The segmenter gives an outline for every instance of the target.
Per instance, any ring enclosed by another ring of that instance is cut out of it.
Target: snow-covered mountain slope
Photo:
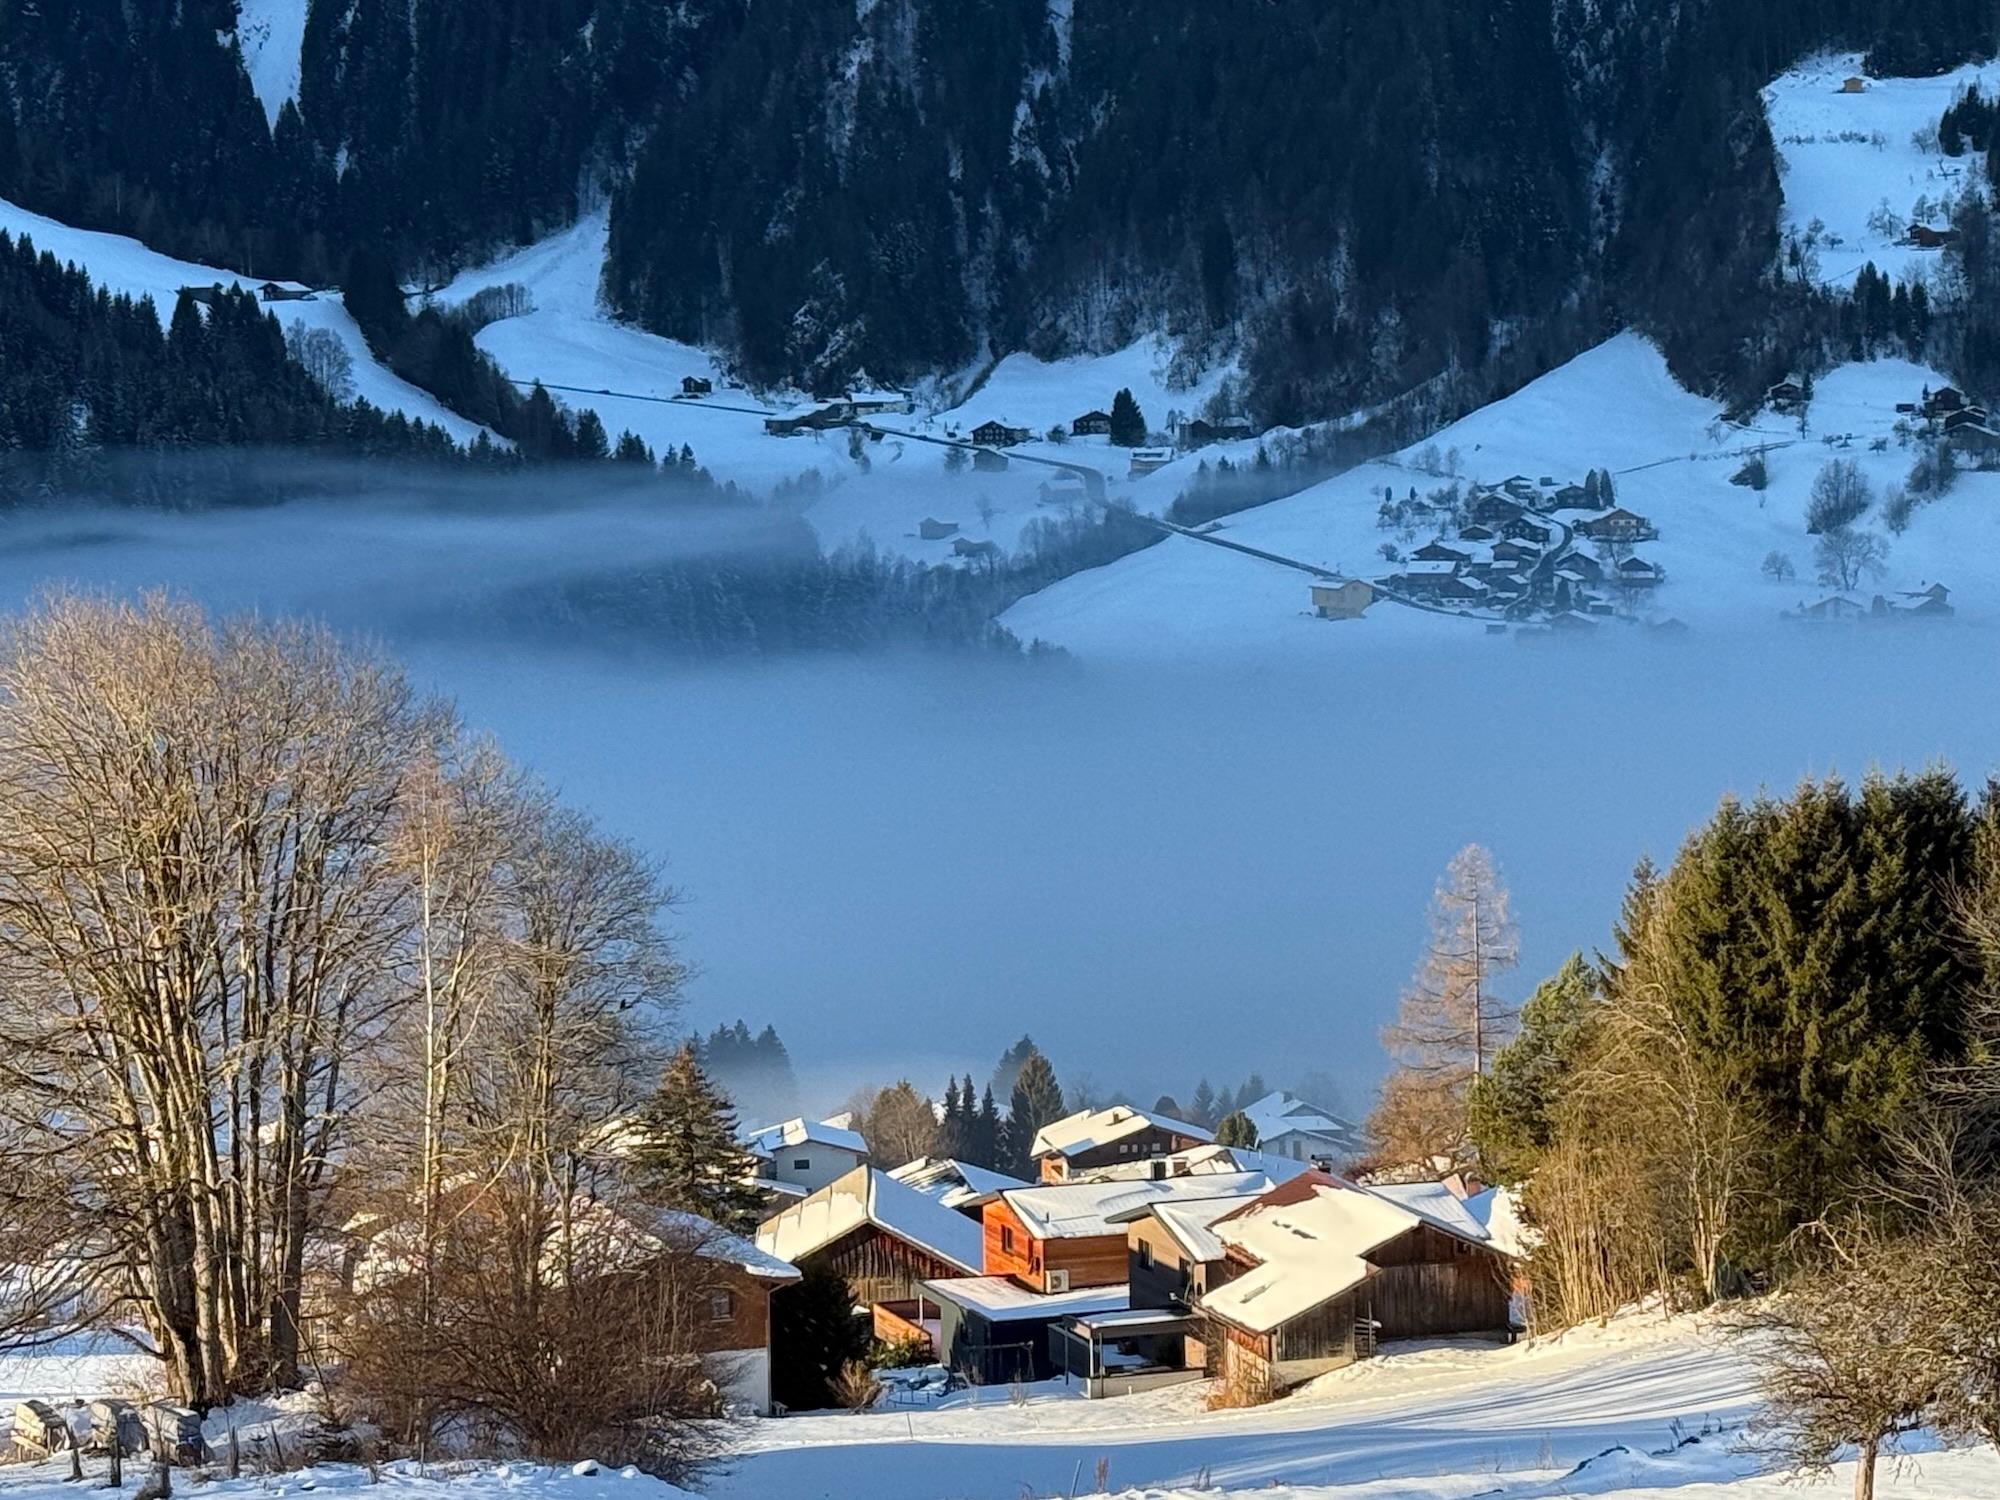
[[[74,228],[0,199],[0,231],[30,238],[37,249],[81,267],[96,283],[116,293],[151,297],[163,325],[171,316],[180,286],[257,286],[261,280],[235,272],[179,260],[150,249],[131,237]],[[308,300],[274,302],[268,306],[284,325],[327,329],[339,338],[351,356],[354,394],[381,408],[441,426],[457,440],[470,442],[482,429],[377,362],[337,292],[324,291]]]
[[[283,105],[298,98],[302,68],[302,53],[308,0],[238,0],[237,40],[249,79],[270,123],[274,125]]]
[[[1865,79],[1861,92],[1843,92],[1844,81],[1861,76],[1861,58],[1850,54],[1816,58],[1776,78],[1764,94],[1770,129],[1780,157],[1784,204],[1782,232],[1816,248],[1819,277],[1829,285],[1846,286],[1871,259],[1881,272],[1902,280],[1937,273],[1941,255],[1907,243],[1907,226],[1914,222],[1940,228],[1949,222],[1942,205],[1984,174],[1976,152],[1949,158],[1938,149],[1936,131],[1941,114],[1976,82],[1989,98],[2000,88],[2000,63],[1968,65],[1936,77]]]
[[[1219,387],[1227,371],[1218,371],[1189,391],[1173,393],[1164,382],[1171,352],[1149,340],[1114,355],[1046,363],[1019,354],[1002,360],[972,397],[954,409],[881,416],[875,423],[892,434],[852,457],[847,430],[772,438],[763,423],[778,408],[726,380],[706,351],[614,321],[598,298],[608,228],[601,215],[457,278],[436,296],[443,305],[459,305],[483,288],[513,283],[527,289],[534,310],[486,325],[475,341],[518,381],[542,380],[570,407],[594,409],[612,436],[632,430],[657,451],[686,444],[712,473],[765,496],[786,485],[829,548],[862,540],[927,563],[951,560],[959,536],[1013,550],[1032,521],[1076,509],[1076,494],[1051,464],[1083,463],[1111,475],[1114,491],[1125,490],[1128,455],[1099,437],[1049,444],[1046,430],[1093,409],[1107,409],[1119,387],[1131,387],[1149,421],[1160,426],[1175,409],[1193,416]],[[945,445],[926,440],[966,434],[988,419],[1032,429],[1037,438],[1016,448],[1003,471],[948,468]],[[677,399],[687,375],[710,379],[716,388],[707,398]],[[917,529],[925,518],[958,525],[957,537],[923,539]],[[1146,487],[1163,507],[1178,491],[1161,484]]]
[[[1456,455],[1461,479],[1495,483],[1514,475],[1579,482],[1592,467],[1612,470],[1619,503],[1652,519],[1661,534],[1644,552],[1667,571],[1651,612],[1695,625],[1761,623],[1830,591],[1813,583],[1812,545],[1803,520],[1813,479],[1830,458],[1854,460],[1880,498],[1907,475],[1917,455],[1896,431],[1896,406],[1946,382],[1938,373],[1897,360],[1843,366],[1820,379],[1803,434],[1796,422],[1765,415],[1748,431],[1720,423],[1715,405],[1678,387],[1656,348],[1636,334],[1625,333],[1398,455],[1362,466],[1291,497],[1229,517],[1218,532],[1228,539],[1336,571],[1373,575],[1388,570],[1377,551],[1397,538],[1377,523],[1384,491],[1426,493],[1445,481],[1421,470],[1426,454]],[[1328,622],[1310,617],[1307,575],[1178,536],[1113,565],[1069,578],[1017,604],[1002,621],[1025,639],[1040,638],[1093,656],[1156,657],[1244,651],[1317,653],[1448,632],[1477,637],[1482,625],[1378,603],[1360,621]],[[2000,616],[2000,473],[1962,473],[1953,492],[1916,510],[1906,533],[1889,537],[1888,572],[1861,591],[1912,589],[1942,580],[1963,618]],[[1771,481],[1763,493],[1730,482],[1748,450],[1761,445]],[[1759,569],[1772,550],[1791,558],[1797,580],[1775,585]]]

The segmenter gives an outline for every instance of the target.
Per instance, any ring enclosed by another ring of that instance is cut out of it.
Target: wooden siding
[[[1207,1144],[1201,1138],[1149,1125],[1142,1131],[1088,1150],[1069,1154],[1051,1153],[1042,1159],[1042,1177],[1044,1181],[1060,1181],[1069,1175],[1114,1165],[1169,1156]]]
[[[774,1289],[772,1283],[758,1279],[739,1268],[717,1265],[714,1274],[707,1279],[694,1310],[694,1338],[700,1353],[730,1352],[768,1349],[770,1340],[770,1303]],[[731,1301],[728,1317],[717,1318],[712,1315],[709,1293],[726,1293]]]
[[[1002,1198],[987,1204],[982,1217],[982,1273],[1008,1276],[1039,1292],[1048,1292],[1048,1272],[1055,1268],[1069,1271],[1071,1290],[1125,1282],[1129,1258],[1125,1233],[1069,1239],[1038,1240]]]
[[[966,1274],[961,1268],[870,1224],[856,1230],[800,1261],[801,1267],[825,1265],[847,1278],[858,1302],[869,1304],[913,1297],[922,1281]]]

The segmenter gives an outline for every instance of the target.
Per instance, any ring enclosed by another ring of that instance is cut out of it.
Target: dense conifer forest
[[[724,348],[752,381],[831,386],[861,371],[888,380],[960,368],[988,349],[1101,350],[1158,327],[1185,336],[1193,357],[1242,346],[1260,418],[1297,423],[1451,376],[1471,400],[1514,386],[1617,325],[1635,324],[1663,340],[1683,380],[1713,390],[1762,376],[1776,296],[1776,160],[1756,91],[1779,69],[1817,47],[1857,46],[1879,72],[1928,73],[1992,48],[1992,0],[1777,0],[1588,6],[1569,0],[1219,6],[911,0],[848,9],[799,0],[470,5],[439,0],[347,0],[309,8],[299,97],[268,122],[237,58],[233,0],[164,7],[0,1],[0,194],[72,222],[127,231],[171,252],[330,285],[350,277],[356,250],[377,253],[405,284],[547,232],[608,200],[614,232],[606,287],[617,309],[655,330]]]

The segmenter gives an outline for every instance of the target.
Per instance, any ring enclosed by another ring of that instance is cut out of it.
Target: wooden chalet
[[[195,303],[213,308],[220,304],[224,293],[223,286],[219,282],[206,286],[185,285],[178,288],[178,295],[188,298]]]
[[[1043,1127],[1034,1138],[1029,1155],[1037,1164],[1043,1182],[1060,1181],[1092,1169],[1130,1161],[1166,1157],[1210,1142],[1214,1138],[1205,1128],[1131,1106],[1119,1105],[1103,1109],[1079,1111]]]
[[[1471,562],[1475,552],[1474,546],[1463,542],[1449,542],[1441,538],[1436,538],[1413,550],[1408,555],[1411,562],[1443,562],[1461,564]]]
[[[271,281],[267,281],[258,288],[261,300],[266,303],[312,300],[315,294],[309,288],[289,286]]]
[[[1621,507],[1615,507],[1601,515],[1579,522],[1575,528],[1577,534],[1591,540],[1630,544],[1656,539],[1658,530],[1646,518]]]
[[[1161,1202],[1233,1197],[1246,1199],[1269,1188],[1271,1179],[1262,1171],[1193,1173],[1089,1183],[1064,1183],[1006,1191],[985,1205],[982,1228],[982,1267],[985,1274],[1006,1276],[1035,1291],[1050,1295],[1089,1286],[1124,1285],[1127,1274],[1127,1224]]]
[[[1837,92],[1845,94],[1860,94],[1867,91],[1867,79],[1859,75],[1851,75],[1844,78]]]
[[[692,375],[683,376],[681,383],[681,394],[685,397],[698,397],[712,394],[713,386],[711,379]]]
[[[1780,413],[1795,413],[1805,404],[1806,396],[1805,387],[1800,380],[1788,377],[1770,385],[1765,394],[1765,403],[1772,411]]]
[[[1958,230],[1951,228],[1937,229],[1927,225],[1912,224],[1907,231],[1907,242],[1918,248],[1930,250],[1940,249],[1955,243],[1959,239]]]
[[[1946,385],[1934,391],[1924,388],[1918,408],[1926,419],[1940,420],[1968,405],[1965,394],[1954,386]]]
[[[1080,415],[1071,421],[1070,430],[1072,436],[1108,436],[1111,429],[1111,419],[1109,413],[1099,410],[1094,410]]]
[[[1199,1306],[1212,1331],[1220,1375],[1241,1377],[1255,1387],[1275,1391],[1375,1353],[1378,1341],[1457,1334],[1510,1332],[1514,1264],[1471,1204],[1443,1182],[1366,1189],[1315,1170],[1301,1175],[1209,1224],[1207,1232],[1221,1253]]]
[[[970,434],[970,442],[985,447],[1007,447],[1027,441],[1031,435],[1030,428],[1013,427],[996,420],[988,420],[973,428]]]
[[[1001,550],[996,542],[985,538],[971,538],[963,536],[957,536],[952,539],[953,555],[976,560],[987,560],[999,558]]]
[[[767,1219],[757,1233],[757,1247],[805,1270],[826,1266],[847,1278],[859,1302],[870,1303],[911,1298],[924,1281],[979,1272],[981,1228],[965,1216],[875,1168],[861,1167]]]
[[[1476,525],[1497,529],[1506,523],[1520,518],[1526,514],[1528,507],[1520,501],[1498,490],[1482,490],[1474,496],[1467,510],[1467,520]],[[1461,530],[1460,536],[1465,537],[1465,531]]]
[[[1254,428],[1247,418],[1230,417],[1212,421],[1197,418],[1181,423],[1179,435],[1180,446],[1184,449],[1198,448],[1222,441],[1235,441],[1246,440],[1254,435]]]
[[[919,522],[918,535],[921,540],[944,540],[957,534],[960,528],[957,523],[941,521],[927,517]]]
[[[1145,447],[1130,450],[1128,477],[1134,479],[1146,476],[1164,467],[1173,461],[1175,454],[1171,448]]]

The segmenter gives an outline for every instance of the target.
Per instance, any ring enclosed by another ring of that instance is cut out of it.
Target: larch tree
[[[1397,1021],[1383,1031],[1383,1040],[1395,1063],[1370,1126],[1378,1153],[1389,1160],[1423,1160],[1438,1154],[1461,1158],[1466,1150],[1467,1112],[1471,1088],[1512,1033],[1516,1011],[1492,991],[1493,980],[1517,962],[1518,936],[1509,915],[1508,895],[1485,848],[1473,843],[1453,858],[1434,892],[1430,916],[1431,936],[1417,971],[1402,1000]]]
[[[861,1124],[873,1165],[890,1171],[936,1150],[940,1137],[940,1125],[934,1104],[905,1079],[883,1089],[874,1097]]]

